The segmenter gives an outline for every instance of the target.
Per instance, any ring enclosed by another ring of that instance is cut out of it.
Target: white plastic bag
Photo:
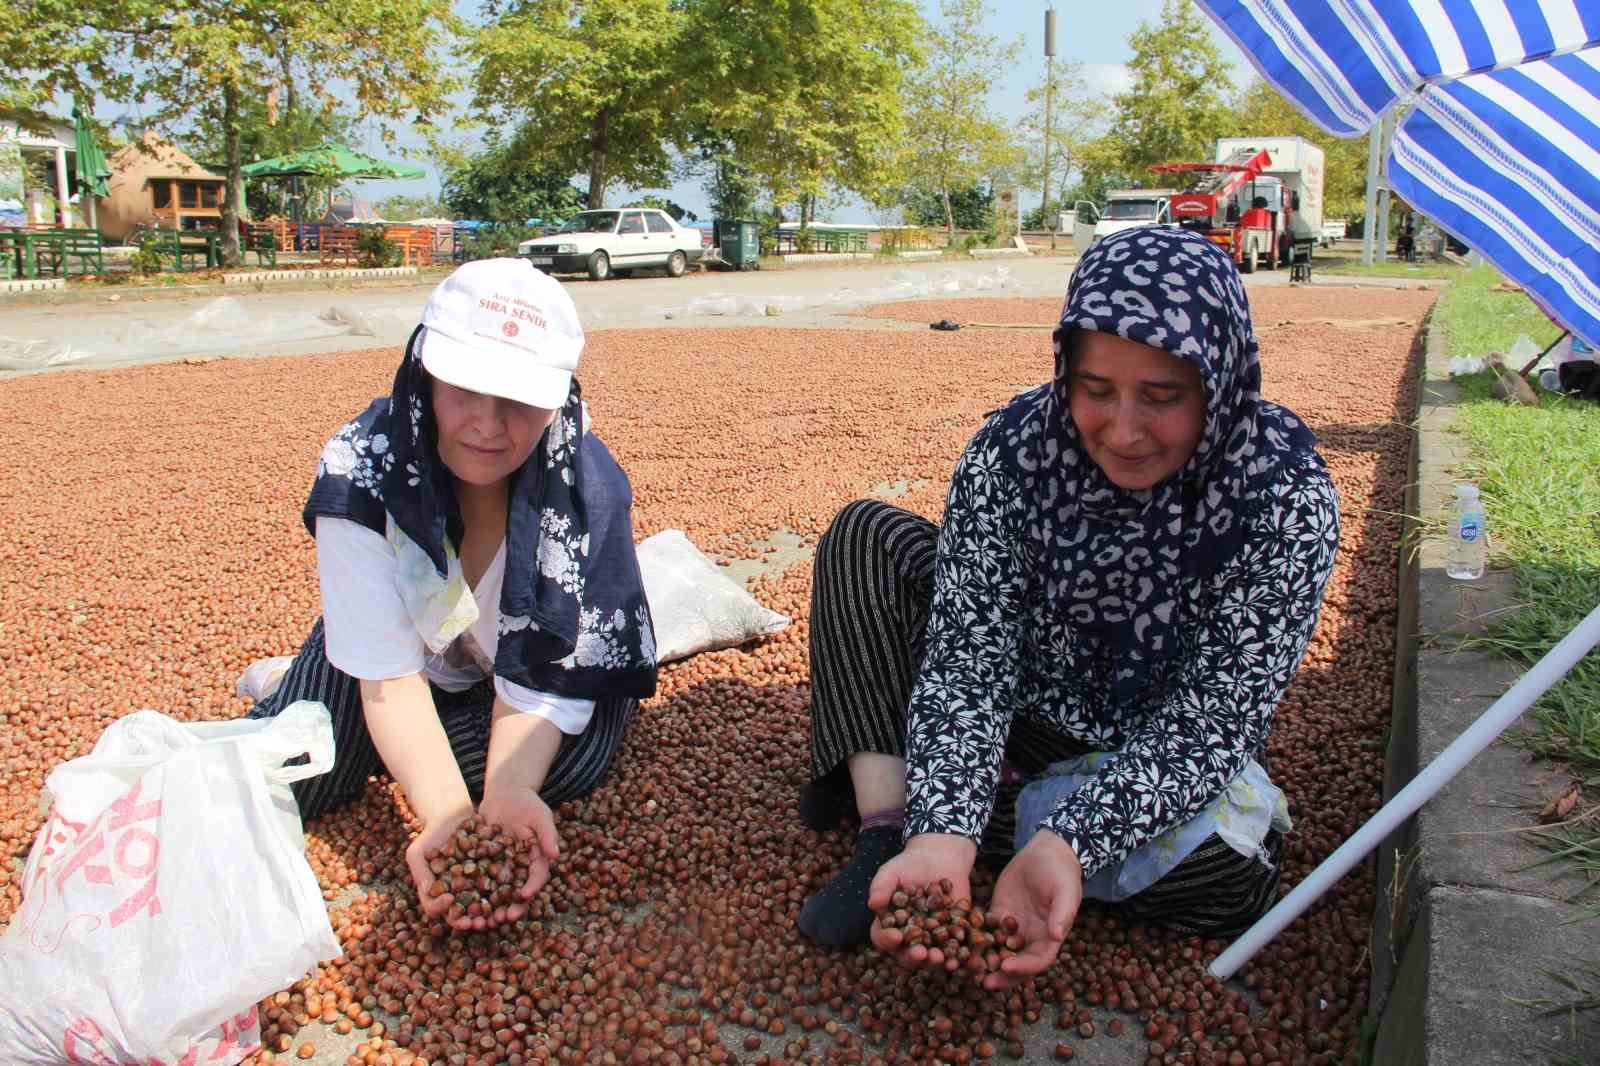
[[[334,758],[330,715],[321,704],[301,701],[271,719],[189,724],[146,709],[127,716],[107,727],[91,753],[56,767],[44,784],[50,813],[22,872],[23,901],[0,942],[0,1061],[8,1065],[73,1063],[190,1066],[200,1062],[230,1066],[260,1047],[256,1002],[301,978],[313,964],[341,954],[316,880],[306,861],[299,814],[288,783],[328,771]],[[285,760],[304,752],[310,763],[285,767]]]
[[[654,627],[658,663],[666,663],[704,651],[735,646],[757,637],[775,634],[787,626],[791,619],[760,604],[692,544],[682,530],[667,529],[643,541],[636,550]]]

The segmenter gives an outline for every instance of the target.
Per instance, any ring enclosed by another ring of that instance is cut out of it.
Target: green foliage
[[[994,192],[977,184],[951,190],[949,202],[956,229],[981,230],[989,228],[992,222],[994,210]],[[903,202],[907,221],[916,226],[948,227],[944,199],[938,192],[912,188],[905,192]]]
[[[456,217],[488,221],[522,223],[529,218],[564,219],[582,208],[583,194],[569,182],[570,172],[545,160],[531,149],[531,132],[504,146],[491,138],[487,148],[446,168],[442,183],[442,200]]]
[[[912,75],[909,87],[909,127],[912,132],[906,169],[910,184],[926,193],[938,193],[944,208],[942,221],[951,234],[957,225],[952,198],[955,191],[994,177],[996,170],[1017,164],[1023,152],[1006,121],[990,111],[989,98],[992,87],[1012,65],[1020,49],[1020,42],[1005,43],[981,31],[988,9],[983,0],[940,0],[943,25],[929,30],[926,36],[927,65]]]
[[[400,261],[400,252],[398,246],[386,237],[382,229],[374,226],[363,228],[355,240],[355,249],[359,266],[366,268],[386,267],[398,265]]]
[[[158,273],[163,269],[163,258],[157,247],[155,236],[150,236],[139,242],[129,261],[131,270],[135,273],[146,276]]]
[[[222,209],[223,251],[227,262],[238,263],[236,190],[243,160],[239,146],[246,100],[266,94],[274,84],[308,83],[324,110],[332,110],[330,84],[336,77],[359,115],[376,117],[387,140],[391,122],[403,119],[425,127],[448,103],[457,81],[442,70],[439,58],[444,36],[458,25],[447,0],[351,0],[334,6],[310,0],[246,0],[231,4],[166,4],[140,0],[26,0],[0,6],[0,61],[6,64],[7,82],[0,101],[38,101],[63,92],[78,92],[87,106],[98,96],[139,103],[156,129],[213,123],[220,131],[228,181]]]
[[[380,201],[376,206],[379,215],[389,221],[401,222],[419,219],[445,217],[449,213],[439,198],[431,196],[414,196],[396,195]]]
[[[1245,88],[1238,103],[1236,124],[1226,136],[1299,136],[1322,147],[1325,157],[1324,217],[1353,217],[1364,212],[1367,152],[1367,138],[1339,139],[1328,135],[1265,81],[1257,78]]]
[[[513,256],[517,255],[520,242],[541,236],[542,227],[519,224],[506,224],[481,229],[465,240],[465,253],[468,260]]]
[[[1116,148],[1117,168],[1149,185],[1151,164],[1212,159],[1216,139],[1236,124],[1228,99],[1233,90],[1229,69],[1209,34],[1209,24],[1189,0],[1164,0],[1160,20],[1155,27],[1143,22],[1128,40],[1134,55],[1127,65],[1135,81],[1130,89],[1114,97],[1115,114],[1108,134]]]
[[[647,195],[633,200],[622,206],[629,207],[651,208],[663,211],[675,220],[681,223],[686,221],[691,222],[696,221],[699,216],[669,199],[655,195]]]
[[[588,173],[587,208],[602,208],[606,189],[616,183],[638,188],[664,186],[671,170],[670,146],[685,139],[687,118],[680,91],[685,71],[682,4],[675,0],[491,0],[484,9],[489,21],[469,38],[467,56],[475,65],[474,104],[492,126],[518,129],[526,141],[537,146],[540,163],[568,174]]]
[[[773,0],[767,3],[683,0],[692,49],[685,49],[685,108],[689,145],[712,165],[723,193],[712,197],[728,215],[747,217],[754,198],[750,183],[766,189],[775,203],[788,204],[825,195],[833,188],[848,189],[877,204],[895,184],[896,154],[906,129],[902,100],[905,72],[920,60],[919,36],[923,23],[912,0]]]
[[[704,186],[713,218],[749,218],[754,214],[757,200],[761,190],[759,182],[739,160],[727,139],[711,133],[702,131],[691,135],[696,142],[700,161],[688,168],[691,173],[700,172],[706,175]]]
[[[1038,207],[1024,214],[1021,223],[1021,227],[1026,230],[1055,230],[1057,225],[1058,217],[1063,208],[1060,202],[1052,199],[1045,201]]]
[[[1048,65],[1046,78],[1027,92],[1028,111],[1021,124],[1025,140],[1026,157],[1023,172],[1024,181],[1043,189],[1045,156],[1044,149],[1046,95],[1050,96],[1049,133],[1050,189],[1044,197],[1058,199],[1082,173],[1084,149],[1104,127],[1110,115],[1110,104],[1104,94],[1090,93],[1080,61]]]
[[[246,94],[240,98],[235,120],[240,158],[245,163],[271,158],[325,141],[346,142],[352,138],[357,124],[354,116],[334,108],[287,105],[272,115],[262,94]],[[306,219],[322,215],[338,181],[336,177],[305,176],[298,179],[254,180],[246,183],[246,203],[253,218],[263,218],[274,214],[292,218],[295,189],[302,199],[301,216]],[[203,111],[195,119],[191,154],[204,161],[216,161],[215,169],[225,169],[227,132],[219,112]]]

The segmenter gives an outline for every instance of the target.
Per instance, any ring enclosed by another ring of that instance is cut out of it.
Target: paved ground
[[[6,304],[0,331],[0,376],[63,367],[108,367],[191,358],[281,355],[399,345],[406,340],[437,276],[410,283],[355,288],[335,283],[260,291],[223,291],[220,286],[185,294],[131,291],[19,299]],[[1015,259],[894,263],[865,262],[746,273],[706,272],[675,279],[647,275],[600,282],[565,280],[587,330],[719,326],[926,328],[892,321],[865,321],[848,313],[869,304],[952,295],[1056,296],[1064,293],[1067,277],[1077,259],[1067,255]],[[1287,272],[1258,273],[1250,285],[1286,285]]]

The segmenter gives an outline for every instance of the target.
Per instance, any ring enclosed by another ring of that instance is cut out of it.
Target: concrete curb
[[[1378,856],[1369,1024],[1377,1033],[1371,1063],[1431,1066],[1520,1064],[1600,1046],[1600,1019],[1594,1012],[1543,1017],[1525,1003],[1573,998],[1550,977],[1600,959],[1600,920],[1580,921],[1587,909],[1565,901],[1585,887],[1581,876],[1565,864],[1528,868],[1547,856],[1518,831],[1534,823],[1536,810],[1568,779],[1501,741],[1484,752],[1383,845]],[[1422,536],[1421,526],[1444,516],[1466,448],[1452,432],[1456,391],[1450,380],[1443,330],[1430,322],[1405,512],[1409,516],[1402,546],[1393,722],[1385,767],[1384,799],[1390,798],[1488,707],[1523,671],[1516,663],[1483,649],[1462,647],[1462,638],[1482,631],[1486,618],[1515,607],[1511,574],[1492,570],[1477,582],[1454,581],[1444,574],[1446,544],[1438,536]]]
[[[981,259],[1019,257],[1028,257],[1034,253],[1028,248],[1011,248],[973,249],[968,253],[972,258]]]
[[[841,253],[792,253],[782,254],[777,257],[785,264],[796,263],[823,262],[844,261],[866,259],[870,260],[878,258],[876,253],[866,252],[853,253],[849,252]]]
[[[38,291],[59,290],[65,288],[65,278],[50,278],[30,279],[24,278],[0,281],[0,292],[7,293],[17,293]]]
[[[415,277],[420,271],[414,266],[396,267],[264,271],[223,275],[223,285],[256,284],[270,284],[291,281],[351,279],[390,277]]]

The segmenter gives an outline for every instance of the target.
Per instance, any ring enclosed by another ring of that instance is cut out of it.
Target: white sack
[[[692,544],[682,530],[666,529],[638,545],[637,555],[654,626],[658,662],[666,663],[704,651],[735,646],[755,638],[774,634],[786,628],[791,619],[760,604]]]

